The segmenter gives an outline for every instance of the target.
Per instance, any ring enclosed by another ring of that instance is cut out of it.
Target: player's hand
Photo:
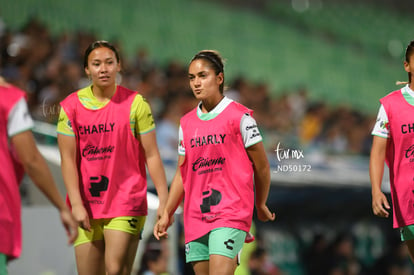
[[[274,221],[275,219],[275,213],[272,213],[268,208],[266,205],[258,206],[256,204],[256,208],[258,219],[263,222],[270,221]]]
[[[76,206],[72,206],[72,213],[76,221],[81,228],[88,231],[91,231],[89,216],[84,206],[82,205],[78,205]]]
[[[168,227],[172,224],[173,220],[174,219],[170,219],[169,215],[165,213],[156,223],[154,226],[153,233],[155,238],[158,240],[161,238],[168,238],[168,234],[167,231]]]
[[[165,205],[162,205],[161,202],[157,210],[157,221],[160,220],[160,219],[164,213],[165,207]]]
[[[389,217],[389,212],[390,206],[386,197],[383,192],[382,192],[379,191],[372,194],[372,205],[373,213],[377,216],[381,217],[385,217],[385,218]]]
[[[61,221],[66,231],[68,238],[68,240],[69,244],[73,244],[76,239],[78,236],[78,224],[72,214],[69,210],[69,209],[65,207],[65,208],[60,211],[60,215]]]

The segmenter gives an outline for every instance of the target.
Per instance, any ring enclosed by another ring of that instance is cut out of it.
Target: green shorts
[[[8,256],[4,254],[0,253],[0,275],[7,275],[8,273],[7,266],[7,262]]]
[[[81,244],[95,241],[104,239],[104,230],[109,229],[121,231],[129,233],[133,235],[141,234],[143,229],[146,218],[146,216],[126,216],[122,217],[111,218],[95,219],[90,219],[91,228],[91,232],[78,227],[78,237],[74,243],[74,246],[77,246]]]
[[[414,240],[414,225],[407,225],[409,226],[401,227],[400,229],[401,241],[403,241]]]
[[[220,255],[228,257],[232,259],[236,257],[239,253],[244,243],[247,232],[241,230],[232,228],[221,227],[214,229],[205,235],[196,240],[190,242],[185,245],[186,263],[200,261],[205,261],[209,260],[210,255]]]

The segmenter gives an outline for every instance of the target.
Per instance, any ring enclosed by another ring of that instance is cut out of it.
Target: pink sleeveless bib
[[[384,107],[389,120],[390,134],[387,144],[386,159],[390,174],[391,191],[394,209],[393,220],[393,225],[395,228],[404,226],[414,224],[414,146],[414,106],[410,105],[405,99],[400,90],[391,93],[380,100]]]
[[[147,189],[144,153],[138,140],[133,136],[130,126],[130,112],[132,103],[137,93],[119,85],[115,94],[106,106],[97,110],[91,110],[84,107],[79,100],[76,92],[70,95],[61,104],[71,122],[77,141],[77,158],[80,175],[79,182],[84,204],[91,218],[97,219],[124,216],[147,215],[147,204],[146,195]]]
[[[2,213],[0,215],[0,253],[7,255],[11,260],[20,256],[22,246],[21,210],[21,202],[19,190],[20,181],[24,172],[14,158],[10,150],[7,126],[9,114],[14,105],[22,98],[25,97],[25,93],[14,86],[8,87],[0,87],[0,161],[1,166],[0,173],[0,208]],[[20,169],[16,170],[17,166]]]
[[[242,116],[252,111],[233,101],[223,112],[213,119],[207,121],[199,120],[196,108],[181,119],[181,126],[183,131],[185,152],[185,161],[180,168],[185,191],[184,206],[185,243],[190,242],[206,234],[214,228],[223,227],[229,227],[239,229],[248,232],[251,225],[254,203],[253,168],[246,152],[240,131],[240,124]]]

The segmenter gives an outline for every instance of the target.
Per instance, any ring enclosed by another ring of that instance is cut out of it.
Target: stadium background
[[[176,72],[178,78],[186,77],[182,73],[190,58],[201,49],[218,49],[228,61],[226,65],[226,82],[232,92],[237,91],[236,80],[242,79],[255,88],[247,89],[251,99],[262,97],[265,89],[264,101],[275,101],[266,114],[261,112],[262,104],[250,105],[258,115],[272,167],[272,184],[269,204],[277,215],[277,221],[270,224],[255,222],[259,241],[254,246],[263,248],[268,254],[270,261],[285,274],[311,274],[307,269],[309,261],[317,265],[317,251],[311,251],[313,241],[320,237],[327,242],[323,265],[348,269],[355,265],[363,267],[363,271],[349,274],[387,274],[389,266],[402,271],[413,272],[405,255],[398,255],[398,232],[392,229],[391,221],[372,217],[368,170],[369,134],[379,105],[378,99],[398,87],[394,82],[408,78],[402,66],[405,47],[412,38],[411,27],[414,22],[409,12],[413,4],[409,1],[335,1],[309,0],[273,1],[260,0],[194,1],[187,0],[121,1],[116,4],[112,1],[33,1],[29,0],[7,1],[0,2],[1,74],[28,92],[31,111],[37,122],[35,130],[39,144],[53,171],[63,195],[64,191],[59,170],[54,129],[58,98],[73,90],[60,90],[60,95],[55,98],[45,92],[35,73],[26,73],[25,68],[41,67],[50,62],[51,57],[40,53],[38,59],[32,56],[51,44],[73,40],[79,44],[92,38],[110,40],[120,48],[125,68],[123,82],[134,87],[146,87],[148,72],[134,72],[131,68],[142,59],[142,53],[169,78]],[[30,243],[30,236],[46,242],[43,248],[59,255],[61,248],[46,239],[42,228],[25,226],[24,252],[22,258],[11,265],[11,273],[24,268],[43,274],[73,274],[73,257],[68,261],[53,258],[62,264],[39,265],[41,253],[35,252],[39,243]],[[60,227],[44,216],[50,214],[47,204],[26,179],[22,186],[24,213],[43,220],[35,224],[40,227],[43,223]],[[320,127],[337,130],[336,124],[347,128],[346,133],[331,144],[324,135],[332,132],[322,130],[311,139],[304,140],[302,129],[307,125],[312,129]],[[179,236],[170,242],[172,254],[169,265],[171,273],[185,273],[180,260],[181,246]],[[169,105],[160,99],[165,97],[147,93],[158,122]],[[171,104],[192,104],[191,100],[178,103],[171,99],[176,95],[180,98],[188,98],[188,88],[178,82],[167,97]],[[329,258],[350,236],[352,241],[346,257],[338,262]],[[169,180],[175,168],[175,157],[167,150],[162,152]],[[301,112],[293,114],[280,103],[299,102],[298,95],[306,96]],[[323,114],[317,124],[310,123],[314,109]],[[276,151],[279,145],[289,157],[282,160]],[[249,256],[247,252],[243,264],[244,271],[248,273]],[[273,124],[262,117],[277,116],[279,121]],[[38,37],[34,44],[27,38],[37,30]],[[353,144],[354,133],[358,133],[357,145]],[[26,67],[27,60],[38,62]],[[83,64],[75,57],[74,59],[80,68]],[[66,63],[73,61],[66,55]],[[343,120],[332,120],[339,115]],[[45,68],[34,71],[40,74]],[[254,251],[253,246],[244,251]],[[271,109],[280,108],[280,112]]]

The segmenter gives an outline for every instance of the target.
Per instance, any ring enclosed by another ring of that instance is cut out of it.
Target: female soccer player
[[[412,259],[414,260],[414,180],[413,172],[414,166],[414,121],[413,117],[414,113],[414,87],[412,75],[414,71],[414,41],[411,41],[406,50],[404,65],[404,69],[408,72],[408,82],[406,86],[399,90],[395,91],[380,99],[381,104],[376,123],[372,132],[373,138],[373,143],[370,158],[370,176],[372,188],[372,207],[374,214],[380,217],[389,217],[390,205],[386,197],[381,190],[381,186],[384,169],[384,160],[389,168],[391,192],[393,207],[393,224],[394,228],[399,228],[401,233],[401,240],[406,243]]]
[[[191,262],[196,274],[233,274],[237,266],[237,258],[251,225],[254,205],[256,203],[258,218],[263,221],[274,220],[275,216],[266,205],[270,182],[270,174],[269,165],[260,134],[255,121],[252,117],[252,111],[223,95],[224,79],[224,70],[223,61],[218,52],[207,50],[196,54],[190,63],[188,72],[190,85],[195,97],[201,101],[198,107],[183,116],[180,121],[178,169],[172,183],[164,214],[154,228],[154,235],[158,238],[167,236],[167,229],[172,221],[172,216],[184,196],[184,221],[186,252],[186,261]]]
[[[68,199],[74,216],[79,223],[79,236],[74,245],[78,271],[80,275],[103,274],[130,274],[147,212],[147,199],[146,164],[157,191],[160,200],[159,215],[164,207],[168,193],[163,166],[156,143],[154,123],[149,105],[141,95],[124,87],[117,85],[115,80],[120,68],[119,52],[107,41],[96,41],[86,49],[84,60],[85,72],[92,81],[91,85],[71,94],[60,103],[62,107],[58,125],[58,141],[62,162],[62,172],[68,194]]]
[[[35,139],[31,130],[33,126],[33,121],[29,113],[26,99],[25,92],[14,86],[8,83],[0,76],[0,96],[2,99],[0,102],[0,161],[1,165],[0,174],[0,209],[1,213],[0,218],[0,275],[8,275],[7,266],[8,262],[20,256],[22,249],[21,196],[20,195],[19,186],[25,172],[39,189],[59,211],[61,220],[68,236],[68,240],[71,245],[78,236],[76,222],[60,193],[58,189],[47,164],[37,147]]]

